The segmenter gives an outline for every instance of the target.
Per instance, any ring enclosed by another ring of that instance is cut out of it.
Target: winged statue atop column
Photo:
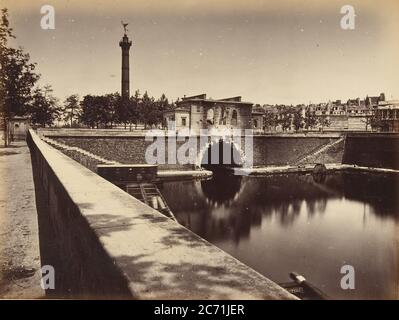
[[[129,23],[124,23],[122,20],[121,23],[124,29],[124,32],[125,36],[128,30],[127,28],[128,24]]]

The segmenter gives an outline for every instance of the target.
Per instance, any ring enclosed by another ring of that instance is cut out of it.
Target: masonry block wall
[[[317,163],[328,164],[334,163],[335,164],[341,164],[343,159],[343,155],[345,146],[345,140],[342,140],[342,141],[336,144],[335,144],[326,150],[322,152],[315,155],[311,155],[299,163],[302,164],[313,164]]]
[[[293,137],[281,136],[282,137],[274,136],[255,136],[253,141],[254,145],[254,166],[275,165],[287,165],[295,163],[298,160],[316,151],[323,146],[339,138],[323,137],[299,137],[291,136]],[[337,150],[338,154],[336,158],[339,160],[340,158],[339,150]]]
[[[104,249],[93,229],[82,215],[81,210],[72,200],[70,196],[40,149],[28,133],[27,140],[31,154],[38,214],[40,251],[42,265],[51,265],[55,271],[55,289],[45,292],[49,296],[59,298],[133,298],[127,284],[126,280]]]
[[[55,297],[87,298],[186,299],[286,299],[295,299],[295,297],[276,284],[172,220],[136,199],[130,195],[42,141],[31,129],[28,138],[28,143],[31,151],[38,211],[41,259],[43,264],[53,266],[55,270],[55,290],[49,290]]]
[[[330,136],[320,137],[277,136],[253,136],[253,166],[276,165],[286,165],[294,163],[299,159],[314,152],[324,145],[332,142],[339,138]],[[146,164],[145,154],[147,147],[153,142],[147,141],[141,136],[111,136],[107,137],[85,136],[68,136],[52,136],[53,139],[68,145],[78,147],[109,160],[113,160],[125,164]],[[341,162],[343,151],[341,147],[330,151],[331,156],[323,159],[329,163],[334,162]],[[174,169],[185,170],[193,169],[194,165],[168,164],[159,166],[160,170],[170,170]],[[245,153],[245,139],[242,139],[241,144],[242,151]],[[197,147],[197,151],[198,157],[200,152],[200,144],[198,140]],[[177,149],[185,142],[183,141],[177,141]],[[167,151],[167,142],[166,144],[166,153]]]
[[[62,136],[58,137],[51,137],[55,140],[70,146],[74,146],[88,151],[105,159],[119,162],[123,164],[146,164],[145,154],[148,146],[153,143],[150,141],[145,141],[145,138],[141,136],[119,137],[107,137],[85,136],[81,137],[77,136]],[[167,165],[159,165],[159,169],[170,169],[187,170],[194,169],[192,165],[169,164]],[[177,149],[185,142],[183,141],[176,141]],[[167,139],[165,145],[167,155]]]
[[[348,164],[355,164],[360,166],[399,169],[399,134],[349,134],[346,139],[346,145],[343,159],[343,163]]]

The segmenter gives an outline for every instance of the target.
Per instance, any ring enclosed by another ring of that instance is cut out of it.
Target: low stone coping
[[[152,168],[157,167],[157,165],[145,164],[100,164],[96,166],[98,167],[109,168],[117,168],[121,167],[126,168]]]
[[[133,138],[144,137],[148,130],[131,130],[133,131],[110,129],[79,129],[57,128],[42,128],[38,130],[39,136],[54,137],[75,137],[96,138],[129,137]],[[253,132],[253,138],[266,138],[270,137],[283,138],[302,138],[306,137],[311,138],[338,138],[342,136],[346,132],[326,132],[322,133],[316,132],[282,133],[284,132],[272,133],[259,133]],[[155,129],[153,130],[159,130],[162,132],[167,133],[167,130]]]
[[[88,224],[114,265],[118,268],[126,281],[132,297],[140,299],[295,299],[297,298],[278,285],[215,246],[206,241],[182,226],[141,202],[41,140],[31,129],[32,142],[44,158],[48,169],[52,171],[63,187],[69,198],[78,209],[81,216]],[[106,279],[99,280],[100,284],[107,281]],[[101,265],[96,265],[92,268],[101,268]]]
[[[208,178],[212,176],[213,175],[212,171],[206,170],[158,170],[157,177],[163,180],[176,179],[185,178],[189,179],[196,178]]]
[[[232,168],[234,174],[241,175],[265,175],[285,173],[291,173],[312,172],[316,164],[306,164],[304,165],[300,165],[294,166],[290,165],[282,166],[266,166],[250,168]],[[339,171],[348,170],[364,171],[380,173],[399,173],[399,170],[383,168],[372,167],[368,167],[353,165],[334,163],[324,164],[328,172],[329,171]]]

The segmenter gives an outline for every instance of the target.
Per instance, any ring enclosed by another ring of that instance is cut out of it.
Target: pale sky
[[[1,6],[9,8],[11,24],[17,37],[16,44],[24,47],[38,65],[38,70],[42,75],[41,84],[51,84],[57,96],[62,100],[69,94],[100,94],[120,91],[121,50],[118,43],[123,34],[120,20],[128,21],[128,34],[133,43],[130,53],[130,92],[147,90],[156,97],[164,93],[171,99],[188,95],[207,93],[209,97],[218,98],[241,95],[245,101],[256,103],[278,103],[295,104],[361,97],[385,92],[388,99],[399,98],[399,36],[399,0],[376,1],[300,0],[293,1],[279,0],[266,1],[258,0],[170,0],[166,1],[138,0],[91,1],[75,0],[42,1],[32,0],[0,0]],[[40,7],[46,3],[55,7],[55,30],[42,30],[40,26]],[[340,29],[341,7],[348,4],[354,6],[356,15],[355,30],[344,30]]]

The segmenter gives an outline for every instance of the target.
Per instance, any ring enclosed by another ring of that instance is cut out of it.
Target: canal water
[[[181,224],[277,283],[290,282],[289,273],[293,271],[303,275],[313,284],[334,299],[398,299],[399,271],[399,176],[363,173],[340,172],[316,178],[310,174],[292,174],[264,177],[242,177],[225,174],[217,174],[210,180],[182,181],[164,182],[160,188],[168,204]],[[355,271],[355,290],[343,290],[340,285],[343,275],[340,271],[343,265],[352,265]]]

